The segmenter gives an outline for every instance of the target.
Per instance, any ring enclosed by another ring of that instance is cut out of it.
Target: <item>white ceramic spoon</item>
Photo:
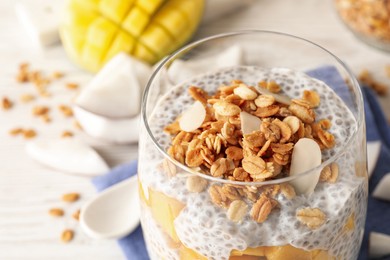
[[[121,182],[107,189],[99,194],[81,209],[80,220],[80,224],[84,232],[89,236],[95,238],[120,238],[125,236],[132,232],[139,225],[140,217],[140,210],[138,192],[138,187],[137,176],[133,176],[127,180]]]

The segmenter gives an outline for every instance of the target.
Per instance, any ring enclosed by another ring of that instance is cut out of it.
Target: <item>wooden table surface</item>
[[[76,67],[69,62],[61,46],[40,50],[33,46],[15,16],[13,5],[14,1],[0,0],[0,97],[7,97],[16,102],[15,107],[8,111],[0,111],[0,260],[23,259],[95,259],[111,259],[116,260],[125,259],[115,241],[90,239],[82,233],[76,221],[71,218],[71,214],[96,193],[88,178],[68,175],[40,166],[25,154],[24,146],[27,141],[20,137],[10,137],[8,131],[16,126],[36,128],[39,138],[54,138],[60,136],[63,130],[70,130],[76,132],[76,137],[86,141],[98,150],[111,166],[135,159],[137,155],[137,145],[113,145],[92,139],[73,127],[73,120],[62,116],[57,109],[58,104],[69,104],[77,92],[64,88],[65,82],[76,82],[83,86],[92,76]],[[316,42],[331,51],[347,63],[356,74],[365,67],[374,73],[375,77],[390,84],[390,80],[385,77],[384,66],[390,63],[390,54],[376,50],[355,39],[353,35],[343,26],[335,12],[331,0],[308,0],[290,1],[276,0],[272,1],[258,0],[250,8],[233,14],[200,28],[196,36],[198,38],[221,32],[244,29],[260,29],[280,31],[300,36]],[[33,68],[49,73],[57,70],[65,73],[66,77],[52,84],[49,89],[52,94],[52,98],[40,98],[30,104],[20,104],[19,99],[21,94],[36,93],[32,85],[23,85],[16,83],[15,76],[19,62],[28,61]],[[33,104],[49,105],[52,109],[51,113],[53,120],[49,125],[30,115]],[[83,198],[75,204],[64,204],[59,198],[66,192],[80,192]],[[64,228],[72,228],[77,232],[74,241],[68,244],[62,244],[59,238]],[[66,217],[55,219],[49,216],[47,212],[50,207],[63,207],[66,211]],[[380,99],[387,115],[390,116],[390,97]]]

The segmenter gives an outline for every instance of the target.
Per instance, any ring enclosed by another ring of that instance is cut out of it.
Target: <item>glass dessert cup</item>
[[[357,259],[364,229],[367,201],[366,144],[362,95],[357,82],[350,71],[338,58],[318,45],[295,36],[265,31],[244,31],[213,36],[188,45],[167,58],[161,63],[150,80],[143,97],[141,130],[139,145],[139,187],[141,206],[141,222],[150,259],[257,259],[278,260],[301,259]],[[215,105],[225,101],[236,104],[243,110],[230,116]],[[265,134],[266,126],[278,124],[279,136]],[[271,107],[257,100],[260,95],[271,99],[273,108],[277,107],[278,112],[273,113]],[[183,131],[185,124],[193,125],[200,117],[202,122],[196,129]],[[271,173],[261,179],[256,172],[259,161],[264,164],[260,174]],[[193,112],[196,102],[203,105],[205,114]],[[259,121],[258,130],[248,131],[245,122],[253,128],[253,121]],[[264,142],[247,150],[248,142],[258,142],[262,137]],[[237,100],[256,91],[256,99]],[[318,148],[318,152],[302,144],[304,139]],[[221,85],[224,91],[233,91],[230,98],[221,94]],[[289,117],[300,120],[298,126],[285,118]],[[248,119],[241,115],[244,110],[253,114]],[[309,109],[303,114],[299,114],[303,106]],[[238,44],[239,48],[231,51],[232,46]],[[280,93],[274,94],[276,88],[281,88]],[[312,120],[306,118],[307,113],[313,116]],[[245,91],[234,91],[239,87]],[[225,57],[217,55],[225,52]],[[263,114],[265,106],[268,114]]]

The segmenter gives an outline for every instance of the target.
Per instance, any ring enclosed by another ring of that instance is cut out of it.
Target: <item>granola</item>
[[[263,94],[253,87],[247,85],[239,80],[233,80],[231,84],[219,87],[215,94],[211,94],[198,87],[192,85],[189,89],[189,93],[194,100],[202,103],[206,111],[206,116],[202,124],[195,130],[188,132],[181,129],[177,119],[165,127],[164,131],[172,136],[172,141],[167,153],[175,160],[191,168],[197,168],[199,172],[218,178],[242,182],[261,182],[281,178],[287,176],[290,168],[292,151],[299,139],[306,137],[313,139],[324,149],[332,148],[335,144],[335,138],[329,131],[331,127],[330,121],[325,119],[316,121],[315,109],[320,103],[320,97],[316,91],[305,91],[300,99],[293,99],[283,103],[273,96],[281,91],[281,86],[274,82],[260,82],[258,87],[266,89],[268,94]],[[228,210],[228,216],[233,221],[239,221],[247,212],[245,205],[252,208],[250,214],[255,221],[262,223],[279,203],[276,199],[279,194],[288,199],[293,199],[296,195],[294,187],[288,183],[258,187],[254,186],[222,185],[213,184],[207,189],[213,203]],[[190,176],[185,184],[190,192],[203,192],[208,185],[207,181],[198,176]],[[174,176],[176,168],[164,160],[163,167],[168,176]],[[329,180],[336,179],[335,174]]]
[[[302,208],[297,211],[296,214],[297,219],[303,224],[310,228],[311,229],[316,229],[323,225],[324,224],[326,220],[326,216],[324,212],[323,212],[318,208]]]

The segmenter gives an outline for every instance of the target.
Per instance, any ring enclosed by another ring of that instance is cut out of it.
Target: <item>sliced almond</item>
[[[377,259],[383,257],[387,255],[390,255],[390,246],[389,248],[390,242],[390,236],[385,234],[374,232],[370,232],[369,239],[369,255],[370,259]]]
[[[263,95],[270,95],[274,97],[277,102],[287,105],[290,105],[291,103],[291,99],[287,96],[281,94],[277,94],[272,92],[267,89],[261,87],[257,87],[257,86],[255,87],[258,92]]]
[[[376,199],[381,199],[385,200],[390,201],[390,173],[387,173],[380,181],[377,185],[373,193],[373,197],[378,198]]]
[[[206,116],[206,112],[205,108],[201,102],[199,101],[195,101],[195,102],[188,110],[183,113],[179,121],[179,125],[182,130],[187,132],[191,132],[199,128],[202,124]]]
[[[253,133],[251,132],[256,131],[260,129],[261,121],[261,119],[246,112],[241,112],[240,115],[241,124],[241,128],[243,135]]]
[[[320,165],[321,163],[321,151],[319,145],[313,139],[305,138],[301,138],[294,146],[292,154],[290,170],[290,176],[294,176],[312,169]],[[311,195],[315,188],[319,180],[321,170],[316,170],[316,171],[294,179],[290,182],[294,187],[297,193],[300,194]]]

